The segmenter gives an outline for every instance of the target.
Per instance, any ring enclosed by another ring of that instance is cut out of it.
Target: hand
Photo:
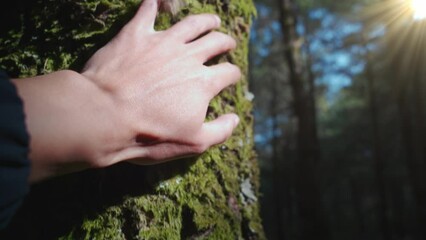
[[[204,122],[209,102],[216,95],[224,88],[237,82],[241,75],[240,70],[229,62],[207,67],[204,63],[215,56],[233,49],[237,45],[232,38],[222,33],[210,31],[220,26],[220,20],[216,15],[206,14],[189,16],[166,31],[158,32],[154,30],[154,23],[158,9],[157,0],[145,0],[136,15],[121,31],[115,38],[93,55],[86,65],[81,74],[67,71],[41,77],[46,80],[44,86],[59,94],[61,99],[65,99],[70,90],[70,102],[64,101],[57,106],[46,109],[47,100],[44,105],[26,106],[29,130],[32,137],[33,161],[44,158],[44,164],[34,164],[37,171],[55,163],[47,163],[49,152],[44,149],[48,146],[54,148],[53,144],[61,144],[63,151],[55,150],[54,156],[62,158],[62,166],[73,165],[72,172],[87,167],[105,167],[121,161],[129,161],[140,164],[152,164],[183,157],[200,154],[211,146],[226,141],[238,123],[238,117],[234,114],[226,114],[210,122]],[[15,81],[24,99],[32,94],[25,85],[35,87],[37,84],[22,83]],[[49,115],[51,125],[47,126],[40,115]],[[58,143],[48,138],[54,136],[61,136]],[[62,79],[54,84],[48,79]],[[46,113],[49,109],[62,111],[51,113]],[[51,88],[66,89],[61,92]],[[40,128],[53,133],[49,135]],[[56,174],[46,172],[43,176]],[[39,80],[39,87],[44,82]],[[45,177],[33,177],[39,179]]]
[[[235,48],[236,44],[232,38],[222,33],[211,32],[197,40],[200,35],[218,27],[221,21],[216,15],[205,14],[188,17],[166,31],[157,32],[153,29],[158,7],[156,0],[145,0],[137,14],[110,43],[96,53],[88,62],[82,74],[111,97],[116,114],[120,117],[121,125],[111,130],[129,140],[109,157],[107,162],[100,161],[100,166],[131,159],[138,163],[145,164],[201,153],[211,146],[225,141],[231,134],[238,121],[237,115],[225,115],[214,121],[208,123],[204,122],[209,101],[225,87],[236,82],[240,77],[240,71],[236,66],[226,63],[210,67],[203,65],[210,58]]]

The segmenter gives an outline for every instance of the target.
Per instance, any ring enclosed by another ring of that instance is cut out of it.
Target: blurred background
[[[415,240],[426,239],[426,0],[256,0],[258,14],[252,29],[250,56],[251,93],[246,97],[254,101],[256,151],[259,156],[262,183],[261,194],[263,222],[268,239],[293,240],[334,239],[353,240]]]

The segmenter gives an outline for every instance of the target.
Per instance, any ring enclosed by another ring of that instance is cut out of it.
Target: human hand
[[[238,122],[238,117],[234,114],[226,114],[210,122],[204,122],[209,102],[216,95],[224,88],[238,81],[241,75],[239,68],[229,63],[224,63],[213,66],[205,66],[204,63],[216,55],[226,52],[234,48],[236,44],[232,38],[224,34],[210,31],[220,26],[220,19],[212,14],[203,14],[188,17],[167,30],[156,32],[153,27],[158,8],[156,0],[145,0],[136,15],[121,31],[118,35],[105,46],[97,51],[87,63],[82,73],[66,70],[27,79],[13,79],[19,94],[24,101],[24,108],[28,130],[31,136],[30,147],[31,170],[30,181],[35,182],[54,176],[94,167],[105,167],[123,161],[129,161],[139,164],[154,164],[173,159],[199,154],[211,146],[225,141],[232,133]]]
[[[100,167],[107,166],[125,160],[140,164],[151,164],[201,153],[211,146],[226,141],[238,123],[238,117],[234,114],[224,115],[211,122],[204,122],[209,102],[216,95],[224,88],[237,82],[241,76],[240,69],[229,63],[223,63],[213,66],[205,66],[204,63],[215,56],[235,48],[236,42],[230,36],[217,32],[208,32],[220,26],[220,20],[216,15],[206,14],[190,16],[165,31],[154,31],[154,24],[158,9],[157,0],[145,0],[136,15],[111,42],[94,54],[83,70],[82,75],[95,84],[110,100],[110,106],[113,110],[114,128],[105,130],[109,132],[108,142],[116,143],[106,145],[100,142],[101,146],[94,146],[90,158]]]

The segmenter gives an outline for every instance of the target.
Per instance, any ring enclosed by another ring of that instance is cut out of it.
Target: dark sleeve
[[[28,179],[30,164],[28,159],[29,147],[29,137],[26,128],[22,101],[18,96],[16,88],[10,81],[4,72],[0,72],[0,229],[4,228],[8,223],[20,205],[24,197],[29,190]]]

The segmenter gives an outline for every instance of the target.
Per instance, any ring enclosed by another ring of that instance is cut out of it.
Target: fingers
[[[139,30],[144,29],[153,30],[158,10],[158,1],[156,0],[144,0],[138,10],[136,14],[133,18],[128,24],[132,26]]]
[[[210,32],[205,36],[193,42],[190,46],[201,59],[204,63],[205,62],[217,55],[230,51],[236,47],[236,41],[230,36],[220,32]]]
[[[208,92],[211,93],[210,98],[212,98],[225,88],[239,81],[241,77],[241,72],[239,68],[235,65],[225,62],[227,63],[223,63],[209,67],[211,71],[211,75],[207,80],[206,86],[208,87]]]
[[[173,35],[180,40],[186,43],[191,42],[202,34],[217,28],[220,26],[220,19],[217,15],[209,14],[200,14],[198,15],[192,15],[187,17],[170,28],[168,32]]]
[[[203,37],[193,42],[189,46],[201,60],[203,63],[207,61],[217,55],[227,52],[232,49],[236,48],[236,41],[231,37],[223,33],[217,32],[211,32]],[[205,79],[207,79],[207,85],[210,94],[211,92],[210,98],[212,98],[219,93],[223,89],[228,86],[236,83],[241,77],[241,73],[240,69],[236,66],[232,64],[228,63],[220,63],[222,64],[214,65],[209,67],[209,77]]]
[[[195,152],[194,147],[188,145],[175,143],[166,143],[168,142],[145,147],[144,151],[135,150],[134,158],[127,159],[129,162],[140,165],[148,165],[155,164],[181,158],[193,156],[199,154]]]
[[[235,114],[225,114],[214,120],[209,122],[204,123],[201,130],[196,138],[199,139],[200,144],[201,148],[201,152],[205,150],[211,146],[225,142],[232,134],[233,130],[236,128],[239,122],[239,117]]]
[[[190,144],[166,143],[156,144],[158,145],[149,146],[147,152],[148,150],[149,159],[154,162],[165,161],[186,157],[193,156],[200,154],[207,150],[211,146],[225,142],[232,134],[233,130],[237,126],[239,122],[239,117],[235,114],[225,114],[214,120],[203,124],[203,126],[200,132],[195,138],[195,144]]]
[[[156,164],[163,162],[181,158],[195,156],[202,153],[212,146],[225,142],[232,134],[233,131],[237,126],[239,122],[239,117],[235,114],[225,114],[212,121],[204,123],[201,129],[191,142],[191,144],[186,143],[170,142],[157,143],[150,146],[141,147],[137,146],[127,149],[116,158],[119,159],[113,163],[125,160],[135,164],[145,165]]]

